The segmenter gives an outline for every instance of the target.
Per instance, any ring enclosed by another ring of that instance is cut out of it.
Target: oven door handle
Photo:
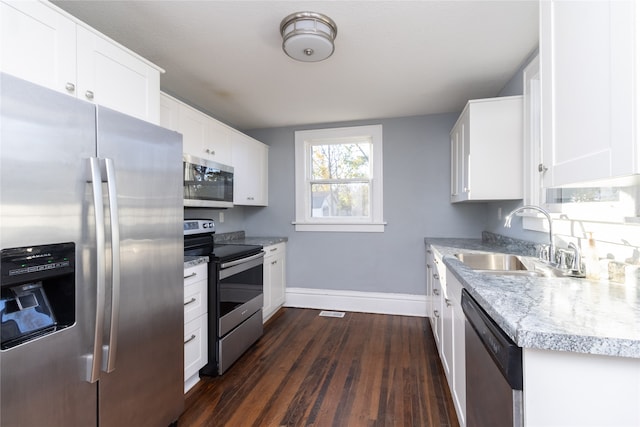
[[[261,252],[257,254],[252,256],[240,259],[221,264],[220,267],[222,269],[228,268],[237,265],[254,260],[254,259],[263,258],[265,254],[264,252]]]

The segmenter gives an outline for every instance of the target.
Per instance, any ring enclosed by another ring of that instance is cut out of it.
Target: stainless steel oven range
[[[214,244],[215,227],[212,220],[184,220],[184,234],[185,256],[194,255],[205,255],[210,257],[208,287],[208,362],[199,374],[211,376],[221,375],[254,343],[263,335],[262,315],[263,299],[263,266],[264,252],[261,245]]]

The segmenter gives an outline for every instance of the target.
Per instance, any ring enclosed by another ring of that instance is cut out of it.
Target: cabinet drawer
[[[201,281],[188,285],[184,287],[184,322],[187,323],[206,313],[207,311],[207,280],[201,280]]]
[[[184,285],[187,286],[202,280],[206,281],[207,277],[207,271],[208,263],[205,263],[190,267],[184,269]]]
[[[206,363],[208,359],[207,350],[207,316],[203,315],[184,325],[184,378],[187,379],[197,373]]]
[[[264,247],[265,254],[265,258],[267,258],[271,256],[275,256],[281,253],[284,253],[286,249],[286,244],[287,243],[284,242],[280,243]]]

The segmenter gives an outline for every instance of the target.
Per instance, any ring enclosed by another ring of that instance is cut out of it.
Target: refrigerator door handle
[[[111,247],[112,267],[111,276],[112,280],[111,285],[111,320],[109,330],[109,341],[106,347],[102,362],[103,363],[102,370],[108,373],[115,371],[115,366],[117,350],[119,319],[120,297],[120,241],[119,216],[117,200],[117,192],[115,170],[112,158],[105,158],[106,179],[107,185],[111,227]]]
[[[100,377],[100,373],[102,353],[102,340],[104,324],[106,272],[105,243],[105,223],[103,203],[102,181],[99,158],[91,157],[89,161],[90,176],[88,181],[92,183],[95,222],[96,262],[96,311],[93,350],[91,355],[86,356],[87,366],[87,375],[86,380],[91,383],[97,382]]]

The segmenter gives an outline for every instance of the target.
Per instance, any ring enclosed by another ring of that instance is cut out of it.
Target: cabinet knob
[[[69,92],[74,92],[75,90],[75,84],[68,82],[67,84],[66,82],[65,89]]]
[[[542,163],[541,162],[538,166],[538,171],[541,173],[546,173],[544,172],[548,171],[548,167],[547,167]]]
[[[94,98],[94,93],[92,91],[88,90],[85,93],[86,98],[90,100],[93,100]]]

